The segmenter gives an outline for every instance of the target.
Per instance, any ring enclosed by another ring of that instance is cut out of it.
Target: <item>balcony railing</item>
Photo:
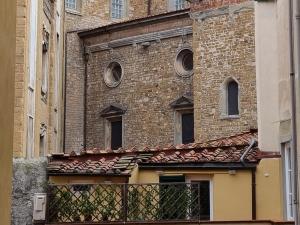
[[[203,183],[200,182],[196,183],[171,183],[149,184],[106,184],[84,185],[49,185],[47,208],[47,223],[61,223],[84,222],[128,222],[151,221],[170,221],[174,220],[178,221],[209,220],[209,195]]]

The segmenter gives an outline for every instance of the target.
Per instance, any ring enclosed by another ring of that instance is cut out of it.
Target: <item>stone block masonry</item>
[[[34,193],[46,193],[47,183],[46,171],[47,159],[40,159],[31,160],[19,159],[14,159],[13,164],[13,177],[12,212],[12,225],[32,225],[33,203],[33,199]]]
[[[195,13],[193,30],[194,30],[193,40],[195,73],[194,76],[194,91],[195,133],[196,141],[204,141],[230,135],[257,127],[256,89],[255,67],[254,28],[254,12],[253,5],[248,3],[244,5],[236,5],[230,6],[221,11],[216,10],[214,15],[203,12]],[[221,86],[227,77],[233,77],[239,84],[239,101],[240,115],[236,118],[230,118],[222,116],[222,95],[224,91]]]
[[[192,94],[193,81],[192,77],[186,78],[179,77],[174,70],[174,63],[177,52],[182,44],[182,37],[165,39],[160,42],[151,42],[151,45],[145,49],[141,46],[129,46],[117,48],[111,51],[104,51],[93,53],[88,68],[87,125],[87,148],[97,147],[104,148],[104,141],[105,119],[100,116],[100,113],[103,109],[111,104],[118,104],[125,108],[126,112],[123,117],[124,135],[124,147],[164,145],[174,143],[174,111],[169,104],[184,94]],[[122,81],[118,87],[114,88],[107,87],[103,79],[103,75],[106,68],[110,62],[115,60],[119,61],[123,67],[124,71],[124,75]],[[192,38],[189,34],[186,45],[191,46]]]

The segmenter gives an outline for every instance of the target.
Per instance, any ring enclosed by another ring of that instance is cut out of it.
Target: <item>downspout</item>
[[[152,0],[148,0],[148,4],[147,13],[149,17],[151,14],[151,12]]]
[[[66,32],[65,35],[65,57],[64,61],[65,65],[64,72],[65,73],[64,78],[64,115],[63,122],[64,126],[63,131],[63,153],[67,152],[66,151],[65,147],[66,131],[66,100],[67,90],[66,92],[67,86],[67,68],[68,46],[68,36],[69,32]]]
[[[252,204],[252,220],[256,220],[256,186],[256,171],[254,167],[252,170],[251,168],[251,186]],[[246,156],[250,151],[256,144],[256,140],[254,139],[252,139],[249,146],[248,147],[242,155],[240,159],[240,161],[245,167],[245,158]]]
[[[252,220],[256,220],[256,210],[257,212],[256,207],[256,170],[254,167],[251,171],[251,183],[252,187],[251,185],[252,197]]]
[[[86,140],[87,134],[86,136],[87,127],[87,123],[86,125],[87,119],[87,84],[87,77],[88,63],[90,55],[90,53],[89,49],[85,44],[83,41],[83,49],[84,53],[83,55],[85,67],[84,72],[84,118],[83,138],[83,148],[86,149]]]
[[[256,140],[254,139],[252,139],[249,146],[248,147],[242,155],[240,159],[240,161],[245,167],[245,161],[244,161],[246,156],[249,152],[254,146],[256,144]]]
[[[298,210],[299,209],[298,202],[298,174],[297,143],[297,138],[296,115],[296,109],[295,76],[295,64],[294,47],[295,49],[294,40],[294,34],[296,34],[296,40],[299,41],[299,31],[300,32],[298,24],[298,19],[297,20],[296,33],[294,33],[294,27],[293,23],[294,21],[293,4],[293,0],[290,0],[289,3],[289,33],[290,41],[289,39],[290,45],[290,74],[291,96],[291,109],[292,113],[291,117],[292,125],[292,142],[293,154],[294,184],[294,191],[293,195],[294,195],[293,201],[294,205],[294,215],[295,225],[299,225]],[[299,5],[297,0],[295,1],[296,5],[296,17],[294,18],[298,18],[299,11]],[[299,42],[298,43],[298,49],[299,47]]]

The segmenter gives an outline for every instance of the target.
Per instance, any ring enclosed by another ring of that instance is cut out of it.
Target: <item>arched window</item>
[[[231,79],[227,84],[227,114],[230,115],[238,115],[239,113],[239,89],[238,84],[235,80]]]

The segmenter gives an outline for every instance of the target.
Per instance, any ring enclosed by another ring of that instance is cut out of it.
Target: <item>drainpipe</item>
[[[289,39],[290,45],[290,74],[291,96],[291,109],[292,113],[291,117],[292,125],[292,144],[293,152],[294,184],[294,195],[293,199],[294,205],[294,215],[295,225],[299,225],[299,218],[298,213],[299,215],[298,194],[298,170],[297,147],[297,138],[296,115],[296,100],[295,77],[295,53],[294,36],[295,34],[298,49],[295,51],[299,54],[299,32],[300,32],[299,25],[299,5],[298,0],[295,1],[296,22],[296,31],[294,34],[294,13],[293,8],[294,10],[293,0],[290,0],[289,3],[289,27],[290,27],[289,31],[290,41]],[[299,62],[299,56],[298,54],[298,64]],[[299,66],[298,68],[298,76],[299,74]]]
[[[256,171],[255,169],[251,169],[251,183],[252,201],[252,220],[256,220],[256,175]],[[248,147],[242,155],[240,159],[240,161],[245,167],[245,158],[246,156],[250,151],[256,144],[257,143],[255,139],[252,139],[249,146]]]
[[[251,178],[252,188],[251,186],[252,190],[252,220],[256,220],[256,170],[254,167],[251,171]]]
[[[252,139],[249,146],[248,147],[243,154],[240,159],[240,162],[244,165],[245,165],[245,161],[244,160],[246,156],[252,148],[256,143],[256,140],[254,139]]]
[[[152,0],[148,0],[148,4],[147,13],[149,17],[151,14],[151,10]]]
[[[84,121],[83,140],[83,148],[86,149],[86,136],[87,127],[86,123],[87,119],[87,84],[87,77],[88,71],[87,73],[88,67],[88,62],[90,57],[90,53],[89,49],[85,44],[83,41],[83,49],[84,53],[83,55],[85,67],[84,72]]]

